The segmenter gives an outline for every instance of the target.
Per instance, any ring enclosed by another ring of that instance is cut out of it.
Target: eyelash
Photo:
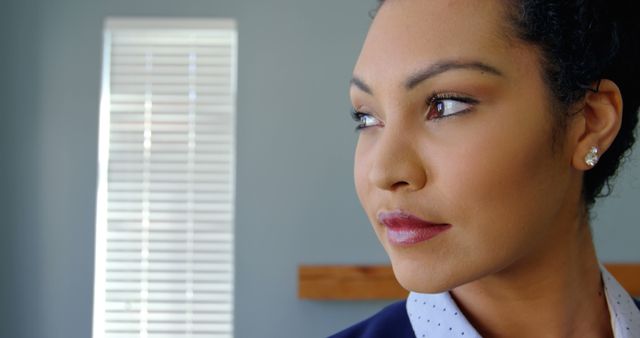
[[[358,111],[354,109],[351,110],[351,115],[353,120],[359,123],[355,128],[356,132],[369,127],[370,126],[366,126],[364,121],[362,120],[366,117],[371,115],[370,114]]]
[[[460,94],[447,92],[434,92],[426,99],[427,107],[427,120],[439,120],[457,116],[471,111],[474,107],[471,107],[450,115],[432,117],[431,114],[432,109],[436,107],[437,103],[440,101],[450,100],[465,104],[474,105],[478,103],[478,100]],[[355,109],[351,109],[351,115],[354,121],[359,122],[355,129],[357,131],[371,127],[366,125],[364,119],[372,114],[358,111]]]
[[[427,119],[429,120],[450,118],[451,117],[455,117],[468,112],[473,109],[472,105],[478,104],[480,102],[477,100],[460,94],[448,92],[435,92],[430,95],[426,101],[427,103]],[[450,115],[432,117],[430,116],[432,109],[436,107],[437,103],[440,101],[444,101],[446,100],[450,100],[465,104],[471,105],[472,106],[465,109]]]

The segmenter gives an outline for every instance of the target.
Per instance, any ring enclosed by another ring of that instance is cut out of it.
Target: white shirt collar
[[[408,315],[414,332],[417,338],[424,338],[470,337],[474,338],[481,337],[461,312],[453,299],[448,292],[437,294],[425,294],[410,292],[406,305]],[[609,272],[601,266],[602,277],[614,334],[614,338],[629,338],[640,337],[640,313],[633,300]]]
[[[640,337],[640,311],[630,296],[611,274],[603,267],[601,267],[602,276],[604,283],[604,287],[612,325],[612,329],[614,333],[614,338],[627,338]]]
[[[414,332],[417,338],[430,337],[430,338],[463,337],[467,337],[472,338],[481,337],[464,316],[448,292],[436,294],[426,294],[411,292],[408,297],[406,305],[409,318]]]

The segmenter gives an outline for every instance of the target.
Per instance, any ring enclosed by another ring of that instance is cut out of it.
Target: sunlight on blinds
[[[233,244],[236,64],[237,38],[234,22],[230,20],[129,18],[125,19],[108,19],[105,24],[100,126],[99,174],[96,225],[96,259],[93,337],[233,337]]]

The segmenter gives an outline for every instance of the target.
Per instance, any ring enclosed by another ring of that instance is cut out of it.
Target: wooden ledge
[[[361,266],[339,265],[301,265],[298,270],[298,297],[302,299],[315,300],[390,300],[406,298],[408,292],[401,287],[396,280],[391,267],[387,265],[371,265]],[[610,272],[631,295],[640,297],[640,264],[620,264],[613,263],[604,265]]]
[[[382,265],[354,266],[342,266],[328,265],[306,266],[299,266],[298,273],[299,282],[298,295],[300,299],[325,300],[388,300],[405,298],[408,293],[397,282],[390,266]]]

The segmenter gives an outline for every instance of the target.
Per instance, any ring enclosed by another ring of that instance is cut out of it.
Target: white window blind
[[[96,247],[93,337],[233,337],[233,244],[236,62],[237,36],[234,22],[230,20],[182,19],[131,19],[108,19],[105,24],[100,124],[99,174],[96,221]]]

